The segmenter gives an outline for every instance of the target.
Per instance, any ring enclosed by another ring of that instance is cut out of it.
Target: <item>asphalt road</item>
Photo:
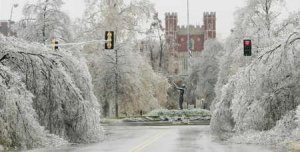
[[[266,147],[255,145],[227,144],[225,144],[215,139],[210,135],[209,130],[209,126],[105,126],[106,136],[105,140],[99,143],[86,145],[78,145],[56,148],[35,150],[30,152],[98,152],[271,152],[272,150]]]

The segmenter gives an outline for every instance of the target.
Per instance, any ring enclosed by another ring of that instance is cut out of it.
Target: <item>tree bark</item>
[[[45,24],[46,20],[46,16],[47,6],[48,0],[45,0],[45,4],[43,18],[44,19],[43,22],[43,27],[42,31],[43,39],[43,44],[46,44],[46,39],[47,41],[46,36],[46,22]]]

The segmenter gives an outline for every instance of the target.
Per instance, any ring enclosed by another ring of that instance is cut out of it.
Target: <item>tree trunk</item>
[[[46,36],[46,22],[45,24],[46,20],[46,16],[47,6],[48,0],[46,0],[45,3],[44,11],[43,18],[43,27],[42,32],[43,40],[43,44],[46,44],[46,39],[47,41]]]
[[[154,59],[153,52],[153,48],[154,47],[150,46],[150,59],[152,68],[154,71]]]
[[[162,62],[163,52],[163,47],[162,36],[160,34],[159,28],[158,30],[159,39],[160,45],[160,53],[159,66],[161,70],[162,66]]]

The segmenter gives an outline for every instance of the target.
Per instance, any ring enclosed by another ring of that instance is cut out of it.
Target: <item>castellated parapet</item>
[[[216,12],[205,12],[204,11],[203,16],[215,17],[216,16]]]
[[[191,35],[203,34],[204,33],[203,29],[204,28],[199,25],[194,26],[196,25],[190,25],[189,27],[189,31]],[[181,25],[183,26],[178,26],[177,34],[180,35],[186,35],[188,30],[188,26],[185,26]]]
[[[176,12],[171,12],[173,13],[167,12],[169,13],[165,13],[166,18],[167,17],[169,16],[173,16],[177,17],[178,16]]]

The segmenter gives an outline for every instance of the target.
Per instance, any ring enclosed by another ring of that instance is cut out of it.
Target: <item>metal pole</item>
[[[192,51],[191,53],[190,46],[190,30],[189,15],[189,0],[187,0],[187,33],[188,31],[187,40],[187,48],[189,55],[189,59],[188,59],[189,61],[188,70],[191,65]]]
[[[186,70],[190,70],[191,66],[191,59],[192,55],[191,53],[192,53],[190,49],[190,30],[189,15],[189,0],[187,0],[187,33],[188,31],[187,38],[187,50],[189,55],[188,62],[187,68],[189,68]],[[187,110],[188,108],[188,100],[186,100],[187,104]],[[187,71],[186,71],[187,73],[189,72]]]
[[[118,70],[119,62],[118,49],[116,48],[114,49],[115,53],[115,85],[115,115],[117,119],[119,116],[119,101],[118,103],[119,97],[119,75]],[[108,0],[108,4],[110,9],[110,15],[112,15],[116,13],[116,9],[117,4],[115,0]],[[113,19],[110,16],[109,19],[109,23],[113,26],[109,28],[112,29],[115,31],[114,39],[114,43],[115,45],[117,41],[117,37],[116,36],[118,32],[118,30]]]
[[[14,5],[11,7],[11,11],[9,21],[12,19],[12,16]]]
[[[11,28],[12,16],[13,12],[13,8],[19,7],[18,6],[18,4],[13,4],[11,8],[10,19],[9,17],[8,24],[8,36],[10,36]]]

